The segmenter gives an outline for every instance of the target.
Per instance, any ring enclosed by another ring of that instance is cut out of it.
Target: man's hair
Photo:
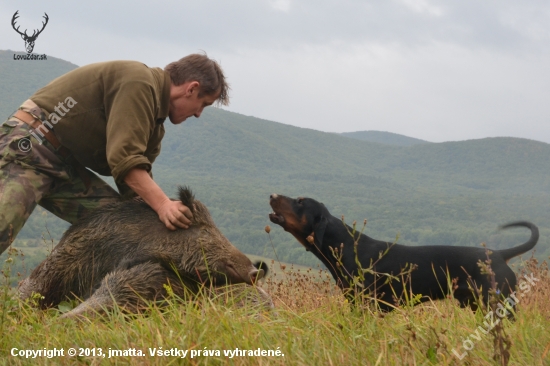
[[[199,93],[199,97],[205,95],[214,95],[220,93],[216,103],[223,105],[229,105],[229,86],[225,79],[223,71],[217,62],[208,58],[206,54],[191,54],[167,65],[164,70],[169,74],[173,84],[177,86],[190,81],[198,81],[200,85]]]

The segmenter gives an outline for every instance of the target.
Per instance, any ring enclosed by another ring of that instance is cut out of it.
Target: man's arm
[[[129,187],[137,194],[159,215],[159,219],[165,224],[168,229],[176,231],[176,227],[187,229],[191,223],[192,214],[188,207],[184,205],[179,201],[171,201],[162,190],[153,180],[149,175],[146,170],[138,168],[133,168],[125,175],[124,180]]]

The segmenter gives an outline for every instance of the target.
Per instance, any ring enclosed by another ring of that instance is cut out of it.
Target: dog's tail
[[[519,221],[503,225],[498,229],[504,229],[512,227],[525,227],[531,230],[531,236],[529,240],[523,244],[519,246],[507,249],[494,251],[497,252],[507,261],[511,258],[526,252],[530,250],[537,244],[539,237],[539,230],[537,226],[530,222],[526,221]]]

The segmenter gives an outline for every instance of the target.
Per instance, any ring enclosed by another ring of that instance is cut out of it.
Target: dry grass
[[[59,319],[59,310],[39,311],[13,298],[6,285],[0,293],[1,338],[0,363],[13,365],[82,364],[121,364],[144,365],[186,364],[277,365],[490,365],[499,364],[495,359],[494,335],[478,332],[486,320],[483,313],[460,308],[453,299],[424,303],[415,307],[399,309],[390,313],[379,313],[372,309],[351,308],[327,272],[317,269],[305,269],[271,262],[273,273],[262,286],[273,298],[277,310],[271,311],[256,307],[234,307],[222,298],[199,298],[195,301],[181,302],[173,299],[167,307],[160,309],[153,305],[145,314],[128,317],[116,311],[103,320],[77,321]],[[530,273],[539,280],[529,291],[522,294],[515,320],[502,319],[503,328],[511,341],[509,365],[550,365],[550,276],[547,264],[531,259],[520,265],[519,276]],[[50,359],[45,357],[30,359],[10,355],[14,347],[19,350],[64,349],[65,356]],[[224,356],[223,350],[278,350],[285,356]],[[71,347],[91,351],[100,349],[107,357],[89,355],[71,357],[65,355]],[[189,349],[186,357],[150,355],[150,350]],[[108,350],[141,350],[145,356],[123,355],[108,358]],[[190,352],[219,351],[219,355],[202,355],[191,358]],[[465,339],[471,339],[473,347],[463,356]]]

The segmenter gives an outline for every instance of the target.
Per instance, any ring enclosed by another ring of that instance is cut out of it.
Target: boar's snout
[[[251,285],[255,284],[259,280],[265,277],[268,271],[267,265],[263,262],[258,262],[254,264],[245,256],[243,256],[246,260],[246,264],[242,263],[235,263],[231,261],[225,261],[223,273],[225,272],[226,282],[234,284],[239,283],[245,283]]]
[[[265,262],[261,261],[258,261],[254,263],[254,269],[250,272],[249,277],[251,278],[252,282],[253,283],[265,277],[267,274],[269,270],[268,266]]]
[[[256,283],[258,280],[262,279],[265,275],[265,273],[263,269],[260,269],[254,268],[249,274],[250,279],[252,284]]]
[[[225,272],[227,277],[227,282],[232,284],[241,283],[246,283],[250,285],[255,283],[260,279],[264,277],[265,273],[264,269],[259,269],[255,267],[251,264],[245,271],[240,271],[236,270],[234,266],[227,263]]]

